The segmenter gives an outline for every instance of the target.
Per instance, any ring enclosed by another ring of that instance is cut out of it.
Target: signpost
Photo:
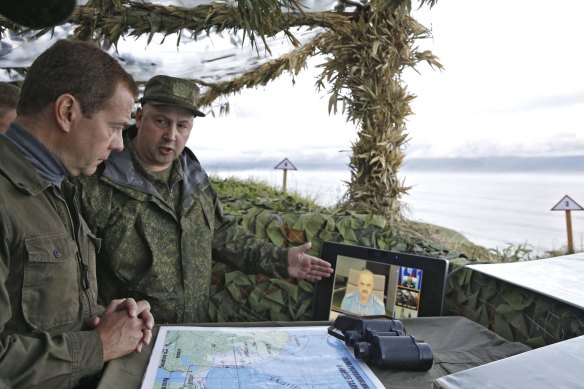
[[[584,210],[584,208],[577,203],[567,195],[566,195],[550,210],[555,211],[565,211],[566,219],[567,230],[568,240],[568,254],[574,254],[573,243],[572,230],[571,215],[571,211],[580,211]]]
[[[283,171],[283,192],[286,193],[287,177],[287,171],[290,170],[297,170],[295,166],[286,158],[283,160],[274,167],[274,169],[282,169]]]

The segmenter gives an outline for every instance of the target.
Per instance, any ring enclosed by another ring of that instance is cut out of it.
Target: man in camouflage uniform
[[[95,45],[80,42],[58,41],[33,62],[24,80],[16,119],[5,133],[0,135],[0,308],[0,377],[14,388],[69,388],[100,372],[106,362],[140,349],[142,342],[148,343],[153,322],[146,302],[135,303],[132,299],[113,300],[105,310],[97,304],[95,251],[99,243],[80,215],[75,197],[75,187],[67,180],[66,175],[92,174],[100,162],[108,157],[111,151],[122,147],[121,131],[130,119],[133,102],[138,89],[134,80],[114,59]]]
[[[98,279],[100,298],[104,300],[120,294],[142,299],[147,297],[158,322],[175,323],[208,321],[208,312],[212,259],[222,262],[250,273],[267,273],[277,277],[289,275],[293,277],[314,280],[329,276],[332,271],[328,263],[304,253],[310,248],[310,243],[286,250],[258,240],[234,221],[225,217],[215,191],[195,155],[185,146],[190,134],[195,117],[206,116],[195,106],[199,93],[198,87],[190,81],[166,76],[155,76],[147,82],[136,117],[136,124],[124,132],[124,151],[112,154],[95,175],[80,181],[83,213],[92,229],[103,241],[98,260]]]

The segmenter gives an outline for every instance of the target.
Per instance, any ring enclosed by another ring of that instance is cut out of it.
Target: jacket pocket
[[[22,309],[24,318],[34,329],[47,330],[75,321],[78,317],[79,307],[79,267],[76,256],[77,250],[76,243],[65,233],[55,233],[26,237],[25,242],[27,256],[24,266],[22,297]]]

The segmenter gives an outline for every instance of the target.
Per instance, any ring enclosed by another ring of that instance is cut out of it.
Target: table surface
[[[480,387],[482,383],[489,381],[489,389],[525,388],[532,389],[563,388],[581,388],[584,381],[584,336],[580,336],[497,361],[440,378],[437,380],[436,387],[446,389],[459,389]]]
[[[578,288],[584,276],[584,253],[575,254],[531,261],[525,261],[509,263],[477,264],[465,266],[471,269],[501,280],[558,300],[584,310],[584,288]]]
[[[375,366],[370,366],[372,370],[384,385],[389,388],[432,388],[435,380],[440,377],[479,366],[530,350],[527,346],[520,343],[509,342],[482,326],[468,319],[460,317],[434,317],[428,318],[402,319],[408,334],[429,344],[432,349],[434,360],[432,368],[426,372],[415,372],[386,369]],[[99,389],[107,389],[122,388],[127,389],[140,388],[143,376],[146,370],[154,342],[149,346],[144,348],[142,353],[133,353],[125,357],[109,362],[105,369],[98,386]],[[332,323],[326,322],[263,322],[261,323],[229,323],[193,324],[193,326],[249,327],[322,325],[327,326]],[[158,328],[154,328],[156,336]]]

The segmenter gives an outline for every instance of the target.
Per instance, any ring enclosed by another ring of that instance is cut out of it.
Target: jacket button
[[[53,252],[55,258],[60,258],[62,255],[61,251],[57,249],[56,248]]]

